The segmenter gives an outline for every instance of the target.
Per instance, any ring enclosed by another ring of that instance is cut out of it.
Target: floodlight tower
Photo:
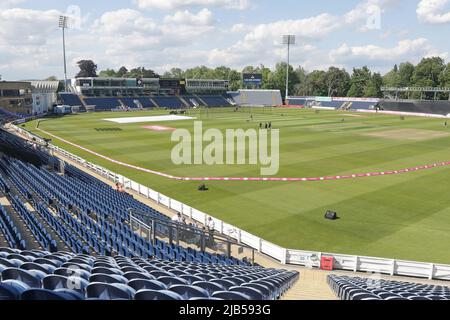
[[[69,29],[68,28],[69,17],[61,15],[59,18],[59,26],[62,30],[63,40],[63,48],[64,68],[64,92],[67,92],[67,74],[66,55],[65,35],[65,29]]]
[[[284,98],[287,98],[289,94],[289,76],[290,56],[290,47],[291,45],[295,45],[296,41],[296,39],[295,35],[283,35],[282,41],[283,43],[283,45],[287,45],[287,58],[286,77],[286,97]]]

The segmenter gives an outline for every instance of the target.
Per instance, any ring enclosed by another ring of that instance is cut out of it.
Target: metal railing
[[[234,258],[243,260],[254,265],[255,259],[255,249],[242,243],[239,243],[230,237],[218,233],[214,230],[209,230],[186,223],[176,222],[169,220],[157,218],[147,213],[134,209],[129,209],[128,212],[130,216],[130,226],[135,233],[151,242],[155,247],[158,240],[164,241],[170,245],[176,245],[180,247],[193,249],[205,253],[220,255],[227,258]]]

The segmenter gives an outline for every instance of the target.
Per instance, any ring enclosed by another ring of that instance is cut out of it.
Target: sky
[[[125,66],[129,68],[143,66],[161,73],[174,67],[187,68],[202,65],[213,67],[224,65],[238,69],[251,65],[263,65],[273,68],[277,62],[286,61],[286,49],[281,42],[282,34],[296,34],[296,44],[291,51],[291,63],[295,66],[303,66],[306,70],[325,69],[332,65],[350,70],[354,67],[369,66],[372,70],[383,73],[388,71],[397,63],[408,61],[415,63],[428,56],[440,56],[450,62],[450,0],[259,0],[52,0],[0,0],[0,74],[3,80],[43,79],[52,76],[63,77],[62,33],[58,26],[58,17],[63,14],[70,17],[70,28],[66,33],[68,76],[73,77],[77,71],[76,62],[82,59],[93,59],[100,70]]]

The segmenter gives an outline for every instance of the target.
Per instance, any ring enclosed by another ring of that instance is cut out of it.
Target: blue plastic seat
[[[155,277],[145,272],[143,272],[129,271],[122,275],[128,280],[141,279],[152,280],[156,279]]]
[[[135,300],[183,300],[181,296],[174,292],[166,290],[139,290],[135,295]]]
[[[262,293],[262,292],[254,288],[247,287],[241,286],[230,287],[229,291],[242,293],[250,297],[251,300],[255,300],[260,301],[265,300],[265,296]]]
[[[61,268],[59,268],[54,271],[55,276],[56,275],[59,275],[67,277],[73,277],[71,276],[79,277],[84,278],[82,279],[88,280],[91,275],[91,273],[85,270],[81,269]]]
[[[85,279],[78,277],[66,277],[59,275],[49,275],[43,279],[43,288],[51,290],[62,289],[69,289],[80,293],[85,295],[85,290],[89,283]]]
[[[129,280],[122,276],[114,274],[92,274],[89,278],[89,282],[93,282],[110,283],[110,284],[117,283],[127,284]]]
[[[35,270],[30,271],[16,268],[7,268],[2,273],[2,280],[17,280],[22,282],[26,284],[31,288],[40,288],[42,283],[42,279],[47,275],[42,272]]]
[[[251,298],[243,293],[226,291],[219,291],[221,292],[216,292],[211,296],[215,298],[220,298],[224,300],[230,300],[234,301],[245,300],[251,300]]]
[[[132,300],[135,292],[135,290],[130,287],[123,284],[119,284],[115,283],[116,284],[102,283],[95,282],[89,284],[86,289],[87,297],[90,298],[97,298],[103,300],[117,300],[119,299]]]
[[[19,300],[21,293],[31,288],[29,286],[22,282],[17,280],[6,280],[1,282],[0,283],[0,300]]]
[[[211,282],[219,284],[222,286],[227,290],[232,287],[236,286],[236,284],[230,281],[221,279],[212,279]]]
[[[227,289],[220,284],[218,283],[203,281],[199,281],[201,282],[194,282],[193,285],[204,289],[208,292],[211,297],[214,292],[225,291]]]
[[[167,289],[167,285],[157,280],[136,279],[135,279],[128,282],[128,285],[137,291],[144,289],[153,290],[165,290]]]
[[[204,281],[204,279],[200,277],[191,275],[182,275],[178,277],[187,281],[188,281],[189,284],[193,284],[195,282],[200,282]]]
[[[92,274],[100,274],[117,275],[123,275],[123,273],[121,270],[113,268],[98,267],[94,267],[91,271]]]
[[[44,264],[40,264],[33,262],[29,262],[22,264],[20,267],[20,269],[29,270],[36,270],[41,271],[46,274],[52,274],[56,269],[57,268],[52,265]]]
[[[170,291],[175,292],[180,295],[183,299],[183,300],[187,300],[191,298],[198,297],[203,297],[205,298],[210,296],[207,290],[204,289],[200,287],[195,286],[181,285],[174,285],[169,288]]]
[[[61,292],[44,289],[40,289],[34,288],[24,291],[21,295],[21,300],[78,300],[72,295],[65,292]]]

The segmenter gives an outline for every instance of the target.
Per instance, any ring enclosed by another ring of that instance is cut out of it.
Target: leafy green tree
[[[381,98],[382,96],[381,88],[383,84],[383,79],[380,73],[374,73],[371,78],[364,90],[364,97],[372,98]]]
[[[415,67],[412,63],[408,62],[404,63],[401,63],[398,70],[399,78],[399,85],[403,87],[410,87],[412,84],[412,79],[414,74],[415,68]]]
[[[111,69],[105,69],[107,70],[102,70],[99,74],[100,77],[118,77],[118,75],[115,70]]]
[[[439,57],[433,57],[427,58],[422,59],[420,63],[416,66],[412,78],[414,85],[419,86],[424,86],[435,87],[440,85],[440,80],[439,78],[442,72],[445,68],[445,63],[443,59]]]
[[[268,89],[279,89],[283,97],[285,96],[286,86],[286,70],[287,64],[285,62],[276,64],[275,70],[272,73],[269,79],[268,85]],[[292,66],[290,64],[289,69],[289,93],[292,94],[296,85],[299,83],[298,77]]]
[[[97,77],[97,65],[91,60],[81,60],[77,62],[77,64],[80,69],[79,73],[76,76],[76,78],[91,77]]]
[[[326,95],[330,97],[333,96],[346,96],[350,85],[350,76],[344,69],[340,69],[335,67],[330,67],[324,76],[324,80],[326,88]],[[320,92],[323,92],[322,87]]]
[[[350,82],[350,88],[347,94],[348,97],[364,97],[365,93],[365,89],[366,87],[369,83],[372,77],[371,72],[366,65],[362,68],[354,68],[353,71]]]

